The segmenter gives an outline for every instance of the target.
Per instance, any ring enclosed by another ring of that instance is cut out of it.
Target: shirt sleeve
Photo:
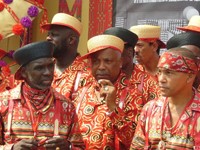
[[[143,150],[145,147],[145,141],[146,141],[145,139],[147,135],[146,136],[146,132],[148,129],[148,122],[150,117],[148,116],[148,112],[152,110],[149,109],[152,109],[154,102],[155,101],[150,101],[150,102],[146,104],[143,108],[140,116],[139,119],[135,132],[134,136],[131,143],[130,150]]]
[[[133,137],[138,119],[141,109],[142,108],[140,108],[143,102],[142,101],[142,97],[140,93],[135,91],[133,92],[128,93],[126,97],[124,106],[123,108],[117,107],[114,112],[113,112],[109,115],[112,122],[113,127],[116,135],[121,143],[128,149],[130,147],[131,141]]]
[[[3,134],[3,122],[1,114],[0,117],[0,150],[11,150],[14,144],[5,144],[4,140],[2,139],[4,139]]]
[[[71,128],[68,139],[71,143],[71,146],[73,150],[80,150],[85,149],[85,145],[83,141],[81,131],[80,133],[80,128],[78,122],[78,116],[76,114],[75,109],[73,109],[72,114],[72,121],[73,119],[71,126]]]

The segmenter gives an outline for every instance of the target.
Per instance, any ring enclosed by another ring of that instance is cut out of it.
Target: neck
[[[157,54],[153,56],[150,60],[151,61],[149,61],[145,64],[143,65],[145,66],[143,66],[146,71],[147,72],[148,72],[153,75],[156,75],[157,71],[157,66],[159,59],[159,54],[158,56]]]
[[[194,93],[193,92],[192,87],[191,89],[187,89],[181,92],[179,92],[181,93],[172,97],[168,97],[169,104],[172,106],[179,107],[185,107],[188,102],[192,99]]]
[[[71,65],[76,58],[77,54],[75,53],[69,53],[71,54],[68,53],[66,54],[64,54],[58,57],[56,57],[56,68],[63,72],[63,71]]]
[[[134,63],[128,63],[130,64],[126,64],[125,67],[124,65],[122,69],[123,71],[126,75],[128,79],[131,77],[134,67]]]

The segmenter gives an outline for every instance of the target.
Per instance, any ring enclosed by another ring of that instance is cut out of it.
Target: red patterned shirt
[[[163,149],[175,149],[179,150],[194,149],[200,149],[200,95],[195,90],[195,95],[193,99],[190,100],[184,110],[176,124],[171,128],[171,116],[169,110],[167,98],[162,97],[156,101],[156,100],[151,101],[145,105],[142,111],[136,130],[135,135],[132,141],[130,150],[137,150],[141,149],[141,150],[149,148],[152,149],[156,149],[162,145],[165,145]]]
[[[55,90],[51,89],[51,96],[45,106],[41,109],[32,113],[33,117],[38,119],[39,117],[38,125],[36,129],[37,130],[35,138],[38,140],[41,140],[45,138],[51,138],[57,134],[57,135],[67,139],[75,146],[84,148],[84,146],[77,122],[77,117],[74,106],[71,101],[62,96],[58,93]],[[17,142],[23,139],[28,139],[34,137],[34,130],[32,126],[33,124],[30,107],[26,101],[23,97],[21,93],[22,92],[23,82],[16,87],[16,88],[0,93],[0,126],[1,130],[0,135],[0,149],[11,150],[12,146]],[[57,119],[59,121],[58,128],[54,127]],[[39,146],[37,150],[44,150],[43,146]],[[11,116],[11,121],[9,121],[9,116]],[[32,106],[31,109],[34,110]]]
[[[74,87],[77,77],[78,74],[83,71],[86,66],[86,62],[82,61],[79,60],[80,56],[77,56],[73,63],[67,68],[65,70],[62,74],[59,75],[59,71],[55,69],[54,77],[54,81],[53,81],[52,85],[56,90],[58,92],[65,96],[67,98],[69,98],[71,95],[72,91],[74,91]]]
[[[140,70],[145,72],[149,75],[155,80],[157,81],[158,79],[157,78],[157,74],[154,75],[146,71],[145,70],[145,69],[142,65],[138,64],[136,65]]]
[[[139,90],[142,93],[143,101],[149,102],[147,101],[152,100],[158,97],[159,93],[158,86],[157,87],[157,82],[152,76],[145,72],[140,70],[136,64],[134,67],[134,69],[130,78],[130,82],[131,86],[133,86]]]
[[[121,74],[115,84],[115,86],[117,89],[117,97],[116,102],[118,106],[114,112],[110,114],[107,106],[104,100],[100,97],[99,92],[99,86],[97,82],[94,78],[90,73],[85,73],[90,76],[85,79],[81,79],[81,84],[78,89],[77,93],[73,94],[74,99],[73,99],[78,115],[80,128],[86,145],[86,150],[95,149],[101,150],[108,149],[118,149],[121,147],[120,143],[122,143],[124,147],[120,149],[124,150],[129,149],[132,138],[134,134],[135,129],[139,114],[144,104],[140,92],[136,89],[131,89],[127,84],[126,76],[123,74]]]

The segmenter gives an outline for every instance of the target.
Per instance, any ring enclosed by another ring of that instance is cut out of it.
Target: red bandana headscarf
[[[171,70],[177,71],[178,72],[189,73],[196,74],[198,70],[198,66],[193,59],[188,58],[183,56],[177,55],[179,54],[174,54],[169,52],[165,52],[161,57],[158,64],[158,67],[165,68]]]

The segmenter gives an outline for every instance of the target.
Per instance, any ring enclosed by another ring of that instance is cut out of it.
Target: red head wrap
[[[179,72],[189,73],[196,74],[198,70],[198,66],[193,59],[176,54],[171,53],[169,52],[165,52],[161,57],[158,64],[158,67],[167,68],[165,69],[173,70]]]

